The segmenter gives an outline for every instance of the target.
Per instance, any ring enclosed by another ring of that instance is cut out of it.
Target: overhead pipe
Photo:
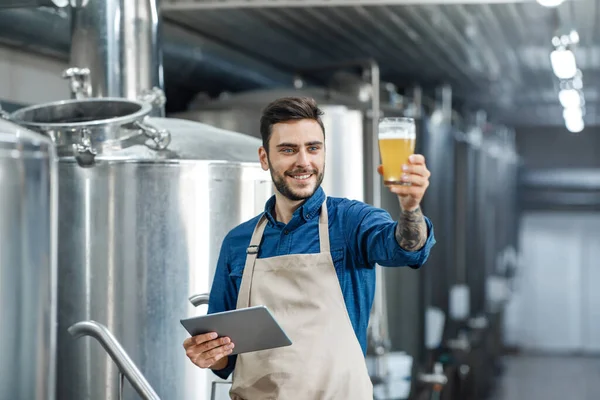
[[[181,87],[192,92],[213,90],[233,92],[263,88],[292,87],[294,77],[292,73],[280,70],[268,64],[210,40],[167,21],[161,23],[161,43],[164,76],[167,86]],[[71,11],[68,7],[60,9],[43,8],[35,9],[16,9],[0,10],[0,42],[17,47],[22,50],[45,54],[68,62],[70,57],[71,39]]]
[[[162,61],[159,56],[158,33],[159,18],[155,0],[97,0],[93,1],[75,1],[71,3],[71,45],[69,66],[80,70],[87,69],[90,97],[117,97],[135,100],[144,92],[156,87],[162,89]]]

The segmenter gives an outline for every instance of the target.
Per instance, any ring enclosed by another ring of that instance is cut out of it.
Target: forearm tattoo
[[[412,211],[401,211],[401,213],[395,234],[398,244],[407,251],[416,251],[421,249],[427,241],[427,226],[422,212],[420,207]]]

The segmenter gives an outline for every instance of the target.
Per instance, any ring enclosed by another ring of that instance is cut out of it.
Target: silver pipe
[[[125,376],[136,391],[144,400],[161,400],[134,363],[127,354],[118,341],[107,328],[103,325],[94,321],[82,321],[75,324],[68,328],[68,332],[76,338],[84,336],[90,336],[98,340],[117,366],[123,375]]]
[[[373,329],[371,332],[373,344],[376,350],[375,359],[375,368],[373,379],[386,381],[388,375],[386,355],[389,349],[385,285],[383,279],[383,269],[380,265],[376,265],[376,284],[374,300],[372,307]],[[371,60],[366,63],[365,67],[369,71],[372,89],[371,104],[371,161],[372,187],[372,205],[377,208],[381,208],[381,180],[378,174],[377,169],[380,163],[379,158],[379,152],[378,129],[380,114],[380,70],[376,61]]]
[[[15,8],[25,8],[48,7],[64,7],[68,4],[68,0],[2,0],[0,3],[0,9]]]
[[[160,48],[163,54],[165,80],[167,85],[175,90],[181,89],[192,92],[208,91],[215,95],[223,90],[234,91],[250,90],[260,88],[291,87],[293,83],[294,73],[282,71],[268,64],[217,43],[167,21],[162,21],[159,27],[162,31]],[[48,8],[34,9],[13,9],[0,11],[0,42],[8,43],[17,46],[24,51],[37,52],[68,61],[71,44],[71,7],[58,10]]]
[[[373,206],[377,207],[381,207],[381,184],[380,179],[377,178],[377,168],[379,165],[379,153],[378,130],[380,111],[380,70],[378,64],[372,59],[368,64],[370,71],[371,83],[373,92],[371,99],[372,121],[372,138],[373,142],[372,151],[373,174],[375,175],[375,179],[373,179],[373,199],[372,197]]]
[[[189,300],[195,308],[196,307],[210,303],[209,302],[209,293],[202,293],[204,294],[199,294],[191,296]]]
[[[136,100],[143,93],[160,86],[162,79],[159,75],[162,70],[157,40],[158,34],[158,12],[155,0],[99,0],[89,1],[77,0],[72,2],[72,14],[70,66],[79,69],[88,68],[90,72],[91,97],[118,97]],[[164,114],[164,110],[160,110],[160,114]]]

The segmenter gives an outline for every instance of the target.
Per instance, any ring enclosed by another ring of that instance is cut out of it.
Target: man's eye
[[[308,149],[311,151],[315,151],[319,150],[319,147],[315,146],[311,147]]]
[[[293,152],[293,149],[287,148],[285,149],[280,150],[283,152],[289,153]]]

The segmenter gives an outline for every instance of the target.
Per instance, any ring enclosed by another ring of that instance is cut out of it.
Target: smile
[[[305,180],[311,177],[313,175],[311,174],[307,174],[305,175],[300,175],[290,176],[293,178],[297,180]]]

